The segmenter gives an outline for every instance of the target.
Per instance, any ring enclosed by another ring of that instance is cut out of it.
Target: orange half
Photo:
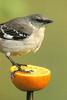
[[[50,70],[49,70],[46,68],[32,65],[28,65],[26,66],[21,66],[22,71],[18,71],[18,68],[16,66],[12,66],[10,70],[11,74],[13,74],[13,77],[11,77],[12,82],[15,86],[21,90],[26,91],[34,91],[39,90],[45,88],[48,84],[48,83],[51,78],[51,74]]]

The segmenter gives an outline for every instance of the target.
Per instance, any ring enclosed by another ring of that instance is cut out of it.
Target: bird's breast
[[[11,52],[10,53],[10,54],[15,55],[22,55],[26,54],[30,52],[36,52],[40,47],[44,38],[44,32],[45,28],[41,28],[39,29],[35,29],[31,35],[27,38],[23,40],[19,41],[11,40],[0,39],[0,48],[1,46],[0,51],[1,51],[5,53]]]
[[[35,52],[39,49],[43,41],[44,37],[45,27],[43,27],[35,31],[34,37],[35,41],[36,47],[34,51]]]

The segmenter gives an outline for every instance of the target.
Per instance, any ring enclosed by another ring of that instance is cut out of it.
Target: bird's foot
[[[26,64],[22,64],[16,63],[14,62],[12,65],[17,67],[18,69],[11,73],[11,78],[14,77],[15,77],[15,73],[19,71],[21,72],[28,73],[34,72],[31,70],[26,70],[20,67],[23,66],[21,67],[26,66],[28,66]]]
[[[21,71],[22,73],[23,69],[22,71],[21,66],[28,66],[25,64],[21,64],[14,62],[12,65],[17,67],[19,69],[16,71]]]
[[[26,64],[21,64],[14,62],[13,61],[12,65],[17,67],[26,66],[28,65]]]
[[[11,74],[11,78],[15,78],[15,73],[19,71],[20,72],[26,73],[30,73],[34,71],[32,70],[26,70],[21,68],[21,66],[19,66],[17,70],[13,71]],[[16,65],[16,67],[17,67],[17,66]]]
[[[14,62],[13,61],[12,66],[16,66],[18,69],[18,71],[21,71],[21,66],[28,66],[25,64],[21,64]]]

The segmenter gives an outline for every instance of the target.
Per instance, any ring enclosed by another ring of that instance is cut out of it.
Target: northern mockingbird
[[[17,66],[21,65],[17,63],[12,60],[11,55],[16,55],[14,56],[19,55],[23,55],[27,54],[31,52],[35,52],[38,51],[38,50],[40,47],[44,38],[45,26],[48,24],[53,22],[52,20],[45,17],[39,14],[33,14],[28,16],[16,18],[1,24],[0,25],[0,51],[4,53],[9,60],[11,61],[12,65],[17,65]]]

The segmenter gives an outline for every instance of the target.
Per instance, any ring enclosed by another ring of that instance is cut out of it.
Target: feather
[[[11,40],[22,40],[29,36],[29,34],[25,33],[22,31],[18,31],[14,29],[10,28],[5,25],[1,25],[0,30],[0,38]]]

